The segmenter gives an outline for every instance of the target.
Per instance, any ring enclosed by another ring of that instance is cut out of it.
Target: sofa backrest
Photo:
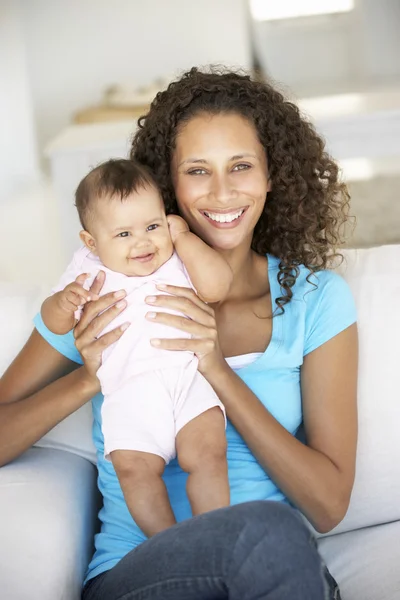
[[[348,282],[352,290],[358,311],[359,347],[359,380],[358,395],[359,427],[356,478],[349,509],[345,518],[333,533],[394,521],[400,519],[400,387],[396,378],[400,373],[400,244],[366,249],[345,251],[345,262],[338,270]]]

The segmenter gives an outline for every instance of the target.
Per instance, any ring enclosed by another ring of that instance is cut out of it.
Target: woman
[[[83,600],[142,599],[306,599],[339,598],[337,587],[321,563],[312,536],[299,515],[303,513],[318,531],[327,532],[340,522],[347,510],[354,478],[356,438],[357,337],[354,304],[345,282],[327,269],[346,216],[348,196],[344,185],[338,181],[338,167],[323,150],[323,142],[295,108],[270,86],[235,73],[203,73],[194,68],[155,99],[134,140],[131,155],[153,170],[163,191],[168,212],[179,212],[195,233],[225,256],[233,270],[233,283],[227,300],[217,306],[206,305],[189,289],[168,288],[148,301],[149,305],[181,311],[187,318],[160,312],[155,318],[192,334],[189,340],[154,340],[154,345],[176,351],[188,349],[196,353],[201,371],[224,403],[229,421],[227,431],[229,474],[233,506],[190,519],[190,511],[185,492],[185,475],[174,461],[166,468],[165,479],[178,524],[147,541],[131,519],[110,463],[104,462],[101,429],[99,383],[96,377],[102,351],[124,333],[118,329],[101,337],[101,330],[124,308],[123,291],[89,304],[73,336],[52,336],[38,315],[34,332],[1,381],[0,423],[8,423],[1,432],[0,464],[4,464],[26,450],[50,428],[92,398],[95,422],[94,438],[98,451],[99,486],[105,500],[100,515],[102,526],[83,592]],[[104,276],[101,272],[92,287],[95,294],[101,290]],[[302,422],[307,446],[295,437]]]

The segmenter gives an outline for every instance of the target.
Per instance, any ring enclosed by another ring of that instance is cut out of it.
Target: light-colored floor
[[[66,264],[66,257],[63,251],[63,243],[60,231],[60,222],[55,194],[49,181],[44,180],[1,206],[0,233],[0,248],[1,252],[0,271],[0,281],[15,281],[38,285],[50,288],[58,279]],[[357,247],[395,243],[400,243],[400,176],[378,177],[370,180],[353,182],[348,185],[352,195],[351,212],[356,216],[357,224],[351,239],[348,240],[348,246]]]

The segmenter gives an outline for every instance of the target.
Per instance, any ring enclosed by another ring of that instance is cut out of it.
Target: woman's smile
[[[236,227],[240,224],[248,207],[247,206],[236,209],[232,209],[218,210],[214,209],[210,210],[200,210],[200,212],[213,226],[217,228],[228,229]]]

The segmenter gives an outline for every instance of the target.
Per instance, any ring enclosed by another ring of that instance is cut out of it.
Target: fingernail
[[[154,296],[149,296],[146,298],[146,302],[152,304],[150,303],[154,303],[156,301],[156,297]]]
[[[156,288],[157,287],[159,289],[165,290],[167,287],[167,285],[165,284],[157,284]]]
[[[117,303],[116,306],[118,309],[122,308],[126,306],[126,302],[125,301],[121,301]]]
[[[117,298],[123,298],[125,296],[125,292],[124,290],[120,290],[116,292],[115,291],[114,297]]]
[[[131,323],[127,322],[125,323],[120,327],[121,331],[125,331],[130,325],[130,324]]]
[[[151,345],[156,346],[160,346],[161,343],[159,339],[153,339],[151,340],[150,341]]]
[[[149,312],[146,314],[146,318],[151,319],[155,319],[156,317],[156,313],[154,312]]]
[[[95,280],[99,280],[101,276],[102,272],[103,271],[99,271],[96,276],[95,279]]]
[[[87,296],[87,301],[91,301],[91,296]]]

